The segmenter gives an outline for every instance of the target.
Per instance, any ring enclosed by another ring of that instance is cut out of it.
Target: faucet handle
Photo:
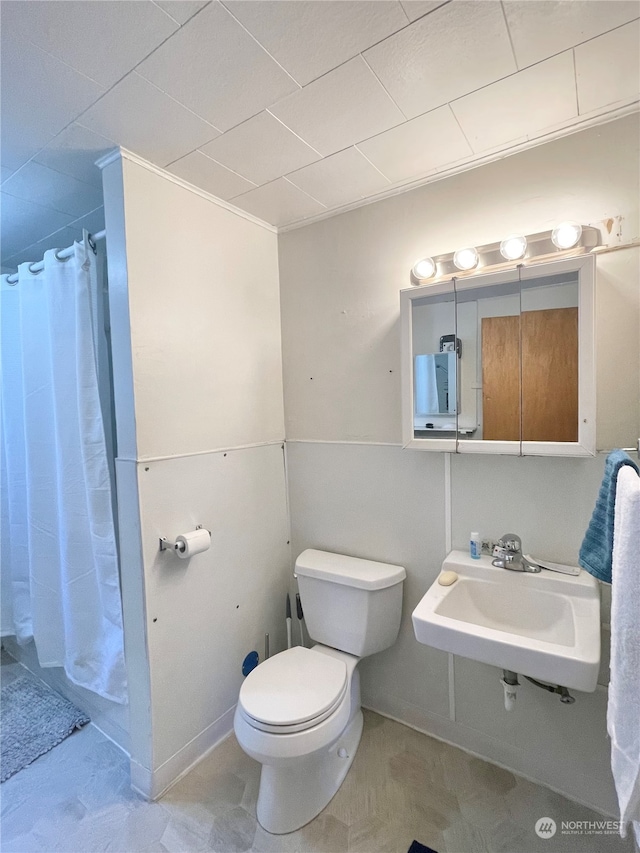
[[[498,542],[499,547],[507,551],[515,553],[521,553],[522,549],[522,543],[520,537],[512,533],[507,533],[502,536]]]

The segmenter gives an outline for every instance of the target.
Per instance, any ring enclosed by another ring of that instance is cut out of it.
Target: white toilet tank
[[[403,582],[407,574],[403,567],[307,548],[297,559],[295,569],[308,632],[312,640],[359,657],[371,655],[393,645],[397,637],[401,619]]]

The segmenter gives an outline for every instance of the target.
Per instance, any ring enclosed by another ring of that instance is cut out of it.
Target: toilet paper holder
[[[171,551],[176,552],[180,550],[179,543],[170,541],[165,537],[159,537],[159,552],[167,551]],[[195,529],[198,530],[203,529],[203,525],[199,524],[201,525],[196,525]],[[209,535],[211,536],[211,532],[212,531],[208,530]]]

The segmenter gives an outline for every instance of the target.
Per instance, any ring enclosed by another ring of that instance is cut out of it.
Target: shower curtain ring
[[[70,256],[71,255],[67,256],[61,254],[62,250],[56,249],[56,250],[54,255],[57,261],[63,262],[67,260]]]
[[[36,275],[41,271],[39,270],[35,270],[31,268],[37,266],[37,262],[33,262],[28,265],[28,269],[31,274]]]

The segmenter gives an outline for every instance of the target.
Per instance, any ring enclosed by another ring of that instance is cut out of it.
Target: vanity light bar
[[[551,231],[540,232],[532,235],[511,235],[502,241],[481,246],[464,248],[452,253],[424,258],[416,263],[410,273],[411,284],[417,286],[430,282],[462,275],[471,275],[480,270],[484,271],[513,267],[514,263],[526,263],[533,260],[539,261],[543,258],[573,255],[590,251],[601,244],[601,235],[597,228],[590,226],[583,226],[575,222],[562,222]]]

